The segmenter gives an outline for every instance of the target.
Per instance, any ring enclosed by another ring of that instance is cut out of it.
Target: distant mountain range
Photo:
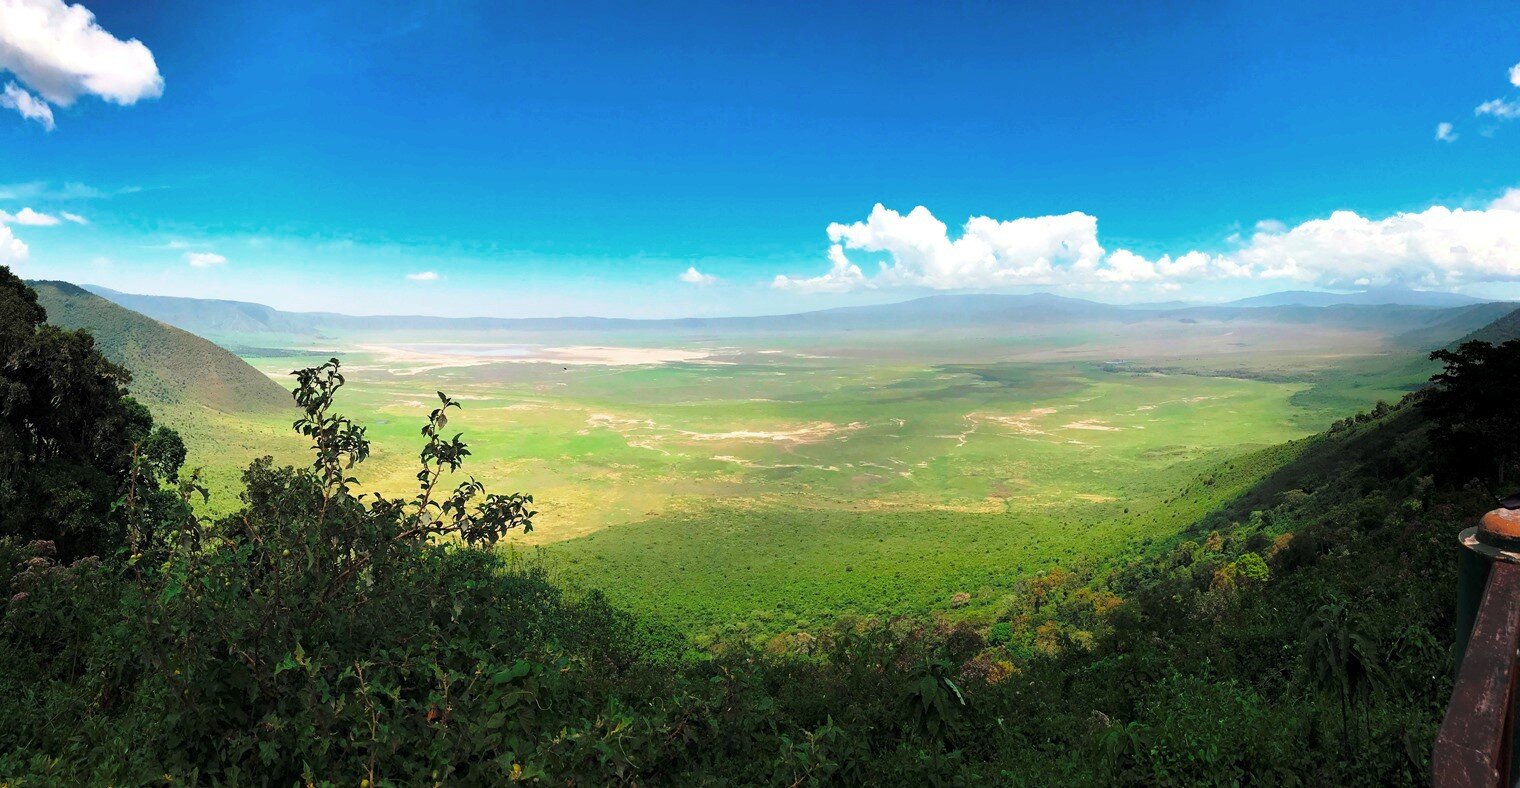
[[[1285,291],[1247,298],[1229,302],[1229,306],[1248,307],[1358,305],[1391,305],[1433,307],[1456,307],[1488,302],[1486,300],[1456,293],[1414,290],[1398,288],[1377,288],[1351,293],[1332,293],[1316,291]]]
[[[221,411],[242,413],[292,408],[291,397],[282,387],[233,354],[203,338],[145,316],[71,284],[54,281],[33,281],[28,284],[36,291],[50,323],[64,328],[89,330],[104,356],[132,372],[131,393],[164,420],[177,424],[174,412],[178,406],[197,405]]]
[[[262,333],[312,337],[331,332],[376,331],[482,330],[537,332],[612,331],[719,332],[797,332],[982,328],[1014,329],[1084,323],[1141,323],[1154,320],[1237,322],[1252,321],[1361,327],[1408,337],[1409,342],[1440,342],[1474,331],[1514,309],[1514,303],[1486,303],[1454,294],[1383,290],[1340,295],[1308,292],[1282,293],[1221,305],[1162,304],[1122,306],[1048,294],[1008,295],[995,294],[937,295],[891,304],[846,307],[775,316],[644,320],[594,317],[516,318],[401,316],[362,316],[320,312],[288,312],[249,302],[130,294],[86,284],[87,289],[122,306],[199,335],[224,339]]]

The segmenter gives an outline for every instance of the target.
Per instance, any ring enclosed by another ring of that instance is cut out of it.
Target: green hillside
[[[54,281],[31,282],[50,323],[66,328],[89,330],[98,347],[107,358],[132,372],[131,394],[157,412],[174,406],[197,405],[217,411],[235,413],[268,412],[290,407],[290,395],[279,385],[226,350],[202,338],[138,314],[69,283]]]
[[[1520,308],[1507,313],[1482,328],[1475,331],[1452,343],[1453,347],[1469,341],[1485,341],[1496,345],[1512,339],[1520,338]]]

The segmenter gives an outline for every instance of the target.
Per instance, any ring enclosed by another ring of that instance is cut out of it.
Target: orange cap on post
[[[1483,515],[1475,536],[1478,542],[1506,551],[1520,550],[1520,510],[1499,508],[1490,511]]]

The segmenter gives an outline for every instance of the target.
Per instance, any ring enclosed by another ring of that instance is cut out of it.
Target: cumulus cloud
[[[13,215],[0,209],[0,224],[14,224],[26,226],[53,226],[60,223],[60,218],[47,214],[38,212],[27,206]]]
[[[1365,279],[1368,284],[1393,284],[1441,287],[1468,281],[1520,280],[1520,214],[1504,203],[1496,203],[1485,210],[1468,210],[1434,206],[1417,213],[1400,213],[1381,219],[1369,219],[1351,211],[1336,211],[1327,218],[1307,221],[1282,234],[1255,236],[1247,247],[1233,254],[1245,271],[1263,278],[1288,278],[1327,286],[1348,285]]]
[[[1516,87],[1520,87],[1520,63],[1515,64],[1517,65],[1512,66],[1508,73],[1510,84]]]
[[[439,280],[439,274],[434,271],[423,271],[421,272],[409,273],[405,275],[405,278],[412,281],[427,282]]]
[[[1520,212],[1520,188],[1511,188],[1505,192],[1502,196],[1493,201],[1488,207],[1492,210],[1496,209]]]
[[[1106,250],[1099,242],[1096,217],[1080,213],[1002,221],[972,216],[953,240],[946,225],[921,206],[903,215],[877,204],[865,222],[829,225],[829,271],[813,278],[775,277],[772,287],[802,292],[847,292],[860,289],[908,286],[941,290],[988,289],[1020,285],[1071,286],[1144,283],[1168,289],[1179,283],[1227,279],[1289,280],[1323,287],[1385,285],[1444,287],[1479,281],[1520,281],[1520,189],[1513,189],[1481,210],[1440,207],[1370,219],[1349,210],[1289,227],[1276,221],[1261,221],[1249,237],[1236,237],[1235,248],[1216,253],[1196,250],[1150,258],[1127,249]],[[867,277],[851,251],[880,255],[875,274]]]
[[[227,258],[220,254],[208,252],[189,252],[184,255],[184,259],[193,267],[200,268],[207,268],[227,263]]]
[[[28,257],[29,251],[28,246],[14,235],[8,226],[0,223],[0,264],[13,265],[24,261]]]
[[[950,239],[947,226],[922,205],[903,215],[878,203],[864,222],[828,225],[830,271],[822,276],[800,280],[778,275],[773,287],[814,292],[843,292],[865,286],[916,286],[937,289],[988,288],[1008,285],[1053,283],[1063,270],[1093,270],[1105,252],[1097,241],[1097,218],[1081,213],[998,221],[987,217],[971,217],[957,240]],[[874,278],[867,279],[859,266],[848,258],[847,249],[888,255]]]
[[[680,281],[702,287],[710,286],[714,284],[719,280],[716,276],[702,273],[693,266],[678,276]]]
[[[1453,123],[1446,122],[1442,122],[1437,125],[1435,136],[1436,140],[1450,143],[1455,141],[1459,137],[1454,131]]]
[[[793,278],[778,274],[771,283],[774,288],[805,293],[839,293],[851,291],[875,285],[866,279],[861,269],[847,259],[841,246],[836,243],[829,248],[830,270],[826,273],[817,277],[805,278]]]
[[[119,105],[131,105],[141,100],[160,96],[164,85],[151,51],[137,39],[122,41],[99,26],[91,12],[83,6],[58,0],[0,0],[0,69],[11,72],[22,85],[8,84],[0,105],[53,128],[51,105],[68,107],[81,96],[92,95]]]

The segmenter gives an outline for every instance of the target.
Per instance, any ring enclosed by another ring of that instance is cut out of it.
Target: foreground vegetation
[[[1430,741],[1449,690],[1454,531],[1489,503],[1464,482],[1475,473],[1492,480],[1506,468],[1460,466],[1468,436],[1489,434],[1513,409],[1470,409],[1472,391],[1506,383],[1520,368],[1520,343],[1453,351],[1427,407],[1410,400],[1338,423],[1334,431],[1242,459],[1258,478],[1172,537],[1104,565],[1074,561],[1027,578],[981,623],[927,617],[851,619],[766,640],[720,639],[695,652],[686,636],[628,616],[597,596],[563,592],[535,564],[507,561],[483,547],[535,523],[533,498],[491,495],[457,472],[470,451],[448,428],[458,404],[442,395],[425,423],[411,497],[359,496],[356,475],[370,451],[368,433],[334,409],[343,379],[335,362],[303,371],[296,394],[313,460],[304,468],[253,462],[237,510],[211,521],[194,516],[200,482],[182,471],[173,433],[153,426],[122,395],[127,376],[92,352],[88,338],[44,326],[23,285],[0,281],[4,322],[4,489],[11,495],[0,563],[18,570],[0,581],[0,775],[23,782],[445,783],[519,780],[571,784],[913,784],[1285,782],[1389,784],[1424,782]],[[62,439],[74,425],[26,404],[57,395],[81,413],[100,412],[111,452]],[[72,475],[107,480],[86,489],[55,486],[57,463],[73,463]],[[68,495],[95,519],[57,520],[53,492]],[[136,426],[111,433],[121,412]]]

